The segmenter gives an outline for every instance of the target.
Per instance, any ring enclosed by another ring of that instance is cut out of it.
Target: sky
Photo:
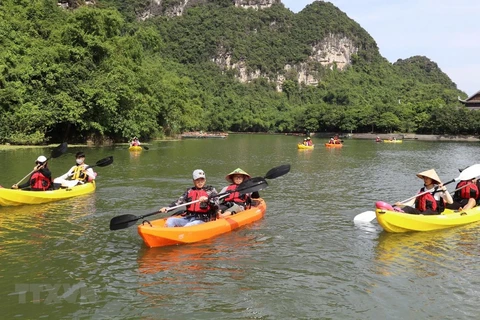
[[[404,59],[414,56],[425,56],[437,64],[442,71],[448,75],[458,88],[470,96],[480,91],[480,24],[478,15],[480,11],[480,1],[476,0],[330,0],[330,2],[346,14],[368,32],[376,42],[382,56],[392,63],[400,59]],[[315,0],[281,0],[285,7],[296,13],[303,9]]]

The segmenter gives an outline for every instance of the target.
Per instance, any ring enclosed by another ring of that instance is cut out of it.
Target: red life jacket
[[[246,194],[240,195],[240,193],[238,192],[232,192],[226,197],[224,201],[227,202],[234,202],[239,204],[243,204],[245,203],[247,199],[247,195]],[[226,189],[227,192],[234,191],[237,189],[238,185],[234,184],[230,184]]]
[[[33,173],[30,179],[30,185],[32,190],[40,190],[44,191],[50,188],[51,184],[51,180],[42,174],[42,173],[38,171],[34,173]]]
[[[470,181],[462,181],[457,184],[456,189],[460,188],[463,187],[463,188],[459,190],[456,191],[454,195],[455,199],[467,199],[471,198],[478,199],[480,194],[479,195],[479,191],[478,186]],[[464,188],[463,186],[467,185]]]
[[[207,203],[198,202],[191,204],[186,207],[187,211],[191,213],[208,213],[210,209],[211,209],[209,204]],[[188,193],[187,197],[189,202],[197,200],[201,197],[204,196],[208,197],[208,194],[205,187],[201,189],[191,188]]]
[[[429,192],[427,193],[417,197],[415,203],[415,208],[422,212],[428,210],[426,209],[430,209],[434,211],[438,211],[438,206],[437,202],[432,193]],[[424,187],[420,189],[419,193],[425,192],[425,188]]]

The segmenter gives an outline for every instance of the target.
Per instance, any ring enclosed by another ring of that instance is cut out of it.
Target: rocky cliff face
[[[351,56],[359,51],[354,45],[353,41],[341,35],[334,34],[330,34],[322,40],[312,44],[311,50],[311,54],[306,61],[296,65],[285,65],[283,74],[279,74],[273,77],[266,74],[262,74],[261,70],[248,70],[246,60],[232,62],[231,53],[226,51],[222,46],[217,51],[217,55],[211,59],[215,63],[223,70],[235,70],[237,79],[244,84],[260,77],[268,79],[268,81],[275,82],[278,90],[282,91],[282,85],[286,78],[284,74],[288,74],[289,79],[296,78],[299,84],[312,85],[316,85],[321,81],[318,70],[319,65],[330,68],[335,68],[343,70],[351,63]],[[137,15],[140,20],[144,20],[150,18],[161,15],[172,17],[184,15],[183,14],[187,8],[208,2],[210,0],[184,0],[168,1],[168,6],[165,5],[165,0],[150,0],[148,6],[143,8]],[[275,4],[282,4],[281,0],[232,0],[232,3],[238,8],[261,10],[270,7]],[[81,5],[88,4],[95,4],[95,0],[59,0],[58,4],[65,8],[75,8]]]
[[[312,51],[307,61],[296,65],[285,65],[284,69],[285,73],[294,74],[299,84],[313,85],[317,85],[321,80],[318,74],[318,64],[330,68],[335,68],[343,70],[351,63],[351,56],[358,52],[358,48],[354,46],[353,41],[343,36],[333,34],[329,34],[326,38],[312,45]],[[264,74],[259,70],[248,71],[245,61],[241,61],[234,63],[231,60],[231,54],[220,48],[216,57],[212,59],[219,67],[225,70],[236,70],[239,81],[246,83],[260,77],[266,78],[270,81],[276,82],[277,86],[277,90],[281,91],[282,84],[285,80],[285,75],[278,75],[273,79]]]

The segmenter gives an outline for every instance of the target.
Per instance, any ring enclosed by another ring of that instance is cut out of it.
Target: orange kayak
[[[266,204],[264,200],[260,198],[254,200],[255,205],[251,208],[226,218],[220,218],[214,221],[198,225],[186,227],[178,227],[170,228],[164,227],[167,218],[160,219],[144,223],[138,226],[138,233],[148,247],[158,247],[181,244],[193,243],[208,239],[233,230],[263,218],[266,210]]]
[[[325,143],[326,148],[327,147],[334,148],[340,148],[344,145],[340,143],[338,144]]]

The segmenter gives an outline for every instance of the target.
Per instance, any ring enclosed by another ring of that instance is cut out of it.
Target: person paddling
[[[130,145],[133,146],[140,146],[141,144],[138,138],[136,137],[134,137],[131,142]]]
[[[80,151],[75,154],[76,164],[70,168],[68,172],[61,176],[54,179],[54,184],[59,184],[63,187],[67,187],[68,188],[76,186],[78,184],[82,184],[93,181],[96,177],[96,174],[91,167],[90,169],[85,162],[85,152]]]
[[[458,210],[462,211],[470,209],[476,206],[477,202],[480,198],[480,194],[479,189],[477,185],[477,178],[469,180],[463,180],[458,183],[455,189],[456,189],[453,198],[453,204],[447,204],[447,209]]]
[[[247,205],[251,200],[251,194],[241,194],[235,191],[240,184],[249,179],[250,179],[250,175],[240,168],[237,168],[226,176],[225,178],[230,184],[222,189],[220,193],[231,192],[227,197],[225,197],[219,207],[219,214],[222,218],[245,210]]]
[[[24,189],[30,187],[30,191],[43,191],[48,190],[52,188],[52,180],[51,173],[48,167],[47,158],[42,155],[37,158],[35,162],[35,166],[32,171],[34,171],[30,177],[29,181],[19,185],[15,184],[12,187],[12,189]]]
[[[193,182],[194,186],[189,188],[183,193],[181,197],[169,206],[172,207],[198,200],[199,201],[188,205],[185,212],[181,214],[182,218],[176,217],[170,217],[166,220],[165,227],[184,227],[196,225],[215,220],[218,209],[218,197],[214,196],[218,194],[215,188],[211,186],[206,186],[206,179],[205,172],[200,169],[193,170]],[[168,207],[163,207],[158,211],[164,213],[168,211]]]
[[[442,183],[435,170],[431,169],[417,174],[417,177],[424,180],[424,186],[419,191],[419,196],[406,203],[399,202],[395,203],[395,207],[402,207],[403,212],[413,214],[434,215],[442,213],[445,208],[445,203],[450,204],[454,203],[452,197],[446,188]]]

